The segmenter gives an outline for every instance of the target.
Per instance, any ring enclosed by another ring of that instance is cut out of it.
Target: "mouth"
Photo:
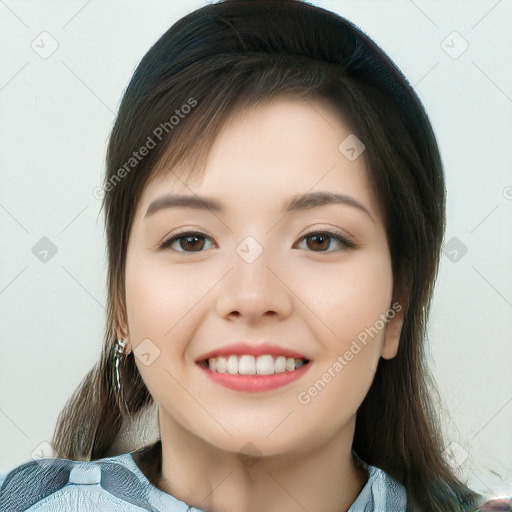
[[[282,356],[274,356],[267,354],[256,356],[248,354],[237,355],[233,354],[214,357],[197,361],[197,365],[209,380],[225,388],[240,392],[258,393],[270,391],[287,385],[301,378],[310,369],[311,361],[306,359]]]
[[[198,361],[198,365],[205,369],[215,373],[222,374],[253,376],[265,376],[289,372],[293,372],[309,364],[310,360],[303,358],[288,357],[283,355],[276,356],[268,354],[257,356],[248,354],[238,355],[233,354],[224,356],[212,357]]]

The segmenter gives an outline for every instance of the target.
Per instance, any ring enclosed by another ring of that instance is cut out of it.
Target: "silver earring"
[[[126,345],[126,339],[122,340],[118,340],[116,345],[115,356],[115,366],[116,386],[117,390],[120,394],[121,390],[121,385],[119,368],[120,362],[124,355],[124,349]]]

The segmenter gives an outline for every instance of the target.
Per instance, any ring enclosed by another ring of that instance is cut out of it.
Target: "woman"
[[[126,91],[109,141],[104,202],[109,260],[107,329],[101,360],[84,379],[60,415],[52,444],[60,459],[44,459],[21,465],[3,478],[0,501],[5,510],[39,509],[126,510],[293,511],[297,510],[346,511],[475,511],[485,500],[457,478],[443,456],[443,445],[424,354],[424,338],[445,224],[445,191],[441,160],[431,125],[418,97],[395,65],[369,38],[348,21],[332,13],[297,0],[224,1],[203,7],[180,20],[145,54]],[[158,406],[159,441],[143,449],[117,454],[114,446],[121,429],[154,404]]]

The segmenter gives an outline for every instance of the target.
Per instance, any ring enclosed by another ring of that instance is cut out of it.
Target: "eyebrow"
[[[284,205],[283,213],[288,213],[333,204],[340,204],[356,208],[368,215],[373,222],[375,221],[369,211],[358,201],[354,198],[348,195],[332,192],[320,191],[294,196]],[[184,207],[202,210],[209,210],[215,212],[223,212],[225,209],[221,202],[211,197],[206,196],[166,194],[154,200],[149,206],[144,218],[145,219],[160,210],[168,208],[179,207]]]

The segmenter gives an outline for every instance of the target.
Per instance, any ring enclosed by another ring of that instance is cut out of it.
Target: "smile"
[[[211,372],[247,375],[270,375],[289,371],[293,371],[308,363],[308,359],[303,359],[283,356],[261,355],[256,357],[248,354],[246,355],[233,355],[210,358],[202,362],[202,365],[207,367]]]
[[[237,355],[221,356],[200,361],[197,364],[210,380],[232,390],[250,392],[263,392],[283,386],[303,376],[311,365],[309,360],[282,356],[261,355],[257,357],[248,355]]]

